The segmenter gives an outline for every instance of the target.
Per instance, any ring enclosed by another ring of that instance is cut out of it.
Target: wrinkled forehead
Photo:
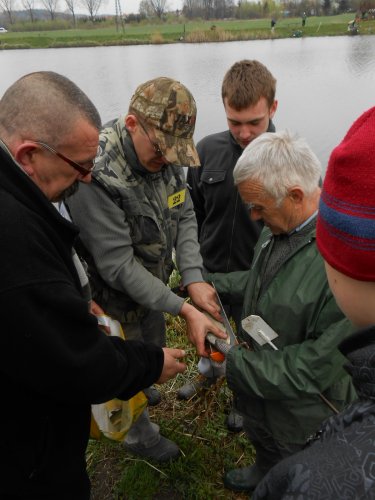
[[[259,180],[255,179],[249,179],[242,182],[237,185],[238,190],[242,199],[246,200],[248,202],[253,202],[253,200],[262,201],[271,201],[273,198],[265,189],[263,185]]]

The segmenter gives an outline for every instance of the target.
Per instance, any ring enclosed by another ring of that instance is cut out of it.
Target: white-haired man
[[[356,396],[348,376],[342,368],[344,358],[337,348],[338,343],[350,333],[351,327],[338,308],[328,286],[323,263],[315,244],[315,229],[320,190],[321,165],[304,139],[293,136],[287,132],[263,134],[249,144],[234,168],[234,180],[243,201],[248,205],[250,217],[254,220],[262,220],[265,225],[255,249],[251,271],[209,275],[222,296],[243,301],[242,319],[255,314],[264,319],[278,335],[273,342],[278,350],[274,350],[268,345],[259,346],[243,329],[239,337],[252,347],[248,350],[241,345],[230,349],[227,356],[226,374],[229,387],[233,390],[237,408],[244,416],[244,427],[256,451],[256,457],[254,466],[228,471],[224,478],[225,486],[236,491],[252,491],[263,476],[276,462],[300,449],[325,417],[332,414],[332,405],[339,410]]]
[[[299,453],[283,461],[273,468],[259,485],[252,498],[257,500],[304,499],[335,500],[345,498],[367,499],[375,498],[374,453],[375,439],[375,346],[374,340],[375,328],[375,142],[375,107],[364,113],[355,121],[338,146],[332,151],[323,185],[317,225],[317,244],[325,263],[328,281],[339,306],[358,330],[340,344],[339,349],[347,359],[344,367],[350,374],[358,394],[358,400],[346,407],[344,411],[327,419],[305,449]]]

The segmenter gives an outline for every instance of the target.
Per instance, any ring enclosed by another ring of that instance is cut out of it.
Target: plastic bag
[[[90,431],[90,438],[99,440],[104,436],[112,440],[122,442],[130,428],[147,406],[147,399],[144,393],[141,391],[127,401],[123,401],[118,399],[113,399],[107,402],[91,406],[92,411]],[[109,327],[110,331],[109,335],[125,338],[122,328],[119,322],[107,316],[98,316],[98,324]]]

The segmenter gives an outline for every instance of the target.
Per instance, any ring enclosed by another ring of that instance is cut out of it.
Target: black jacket
[[[351,375],[359,397],[358,401],[351,404],[343,411],[325,421],[310,445],[301,452],[279,463],[267,474],[254,493],[251,500],[300,500],[375,499],[375,477],[374,473],[375,439],[375,326],[356,333],[341,343],[340,349],[347,357],[349,361],[346,368]]]
[[[78,232],[77,228],[63,218],[39,189],[21,170],[4,151],[0,148],[0,255],[2,263],[0,270],[0,314],[1,318],[0,355],[0,391],[2,399],[0,426],[2,433],[0,448],[0,498],[6,498],[11,493],[27,499],[57,498],[58,493],[64,498],[76,498],[72,492],[88,482],[85,467],[85,451],[88,441],[91,403],[99,403],[117,397],[127,399],[159,378],[163,363],[163,353],[160,348],[134,341],[125,342],[118,338],[109,338],[98,328],[95,317],[88,313],[87,303],[83,297],[78,276],[72,260],[72,246]]]
[[[234,139],[229,130],[207,136],[197,144],[197,148],[201,163],[201,169],[189,168],[187,176],[187,181],[196,214],[198,225],[200,247],[204,265],[209,272],[228,272],[249,269],[252,261],[254,247],[262,229],[262,223],[251,221],[247,210],[242,202],[233,180],[233,170],[243,150]],[[267,131],[274,132],[275,128],[271,120]]]

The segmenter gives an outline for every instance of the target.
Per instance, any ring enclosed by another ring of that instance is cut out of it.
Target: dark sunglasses
[[[90,164],[90,166],[89,167],[85,167],[74,161],[70,159],[61,153],[57,151],[52,147],[42,141],[30,140],[30,142],[33,142],[41,146],[50,152],[63,160],[84,176],[85,176],[91,173],[94,167],[95,163],[95,159],[90,160],[90,162],[85,162]]]

